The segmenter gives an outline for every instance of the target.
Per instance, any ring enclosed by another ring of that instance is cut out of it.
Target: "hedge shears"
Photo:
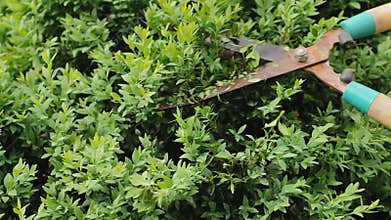
[[[243,47],[247,47],[250,45],[255,45],[257,51],[262,59],[270,62],[257,69],[252,73],[210,90],[206,94],[203,98],[195,101],[190,101],[181,105],[193,104],[202,101],[269,79],[275,77],[280,76],[301,69],[313,74],[321,81],[342,94],[342,98],[362,112],[391,129],[391,98],[364,85],[354,81],[354,74],[352,70],[346,69],[341,74],[335,73],[333,69],[329,64],[329,59],[330,51],[336,43],[345,44],[354,40],[370,36],[376,33],[380,33],[391,29],[391,2],[369,10],[341,22],[339,28],[329,31],[323,36],[312,46],[305,48],[288,49],[280,46],[265,43],[256,44],[257,41],[242,37],[235,41],[228,42],[223,43],[224,48],[229,51],[234,52],[241,53]],[[167,109],[180,105],[165,105],[160,109]]]

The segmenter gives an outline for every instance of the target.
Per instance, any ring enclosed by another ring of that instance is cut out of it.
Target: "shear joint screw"
[[[298,61],[298,62],[302,62],[303,63],[307,61],[308,59],[308,52],[306,48],[304,48],[300,47],[300,48],[295,49],[294,53],[295,57]]]

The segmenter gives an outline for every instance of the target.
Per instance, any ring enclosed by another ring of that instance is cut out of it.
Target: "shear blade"
[[[268,61],[274,61],[278,60],[284,56],[288,51],[287,49],[281,46],[276,45],[267,43],[259,43],[259,41],[258,41],[243,37],[242,37],[238,39],[237,43],[230,42],[225,44],[224,45],[225,48],[239,53],[242,53],[241,49],[245,47],[253,45],[256,46],[256,49],[261,59]]]
[[[257,51],[260,55],[260,57],[264,60],[271,61],[275,61],[280,59],[286,54],[287,50],[286,51],[283,47],[271,44],[263,44],[257,46]]]
[[[253,84],[297,70],[305,68],[305,70],[313,73],[321,80],[328,85],[334,88],[338,91],[343,91],[346,85],[340,82],[339,75],[334,72],[327,62],[329,58],[330,51],[336,43],[344,44],[351,39],[343,35],[346,35],[344,30],[340,28],[327,32],[322,38],[318,40],[316,44],[307,48],[308,58],[305,62],[298,62],[293,51],[291,50],[286,50],[281,46],[262,44],[258,45],[261,49],[271,53],[266,57],[273,61],[259,68],[251,74],[249,74],[244,77],[233,80],[221,86],[216,87],[211,90],[205,91],[202,96],[195,100],[189,100],[181,104],[166,104],[158,108],[161,110],[170,109],[175,107],[184,106],[197,103]],[[251,44],[260,43],[257,41],[244,38],[240,38],[237,44],[230,42],[225,44],[224,47],[233,51],[241,53],[241,47]],[[274,58],[279,57],[278,60]]]

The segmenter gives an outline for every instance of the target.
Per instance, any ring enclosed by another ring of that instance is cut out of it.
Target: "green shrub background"
[[[226,33],[293,47],[310,45],[345,18],[389,1],[383,0],[326,1],[322,0],[150,0],[1,0],[0,5],[0,181],[0,217],[6,219],[272,219],[388,219],[391,211],[391,132],[343,102],[338,94],[307,73],[300,71],[193,106],[161,112],[156,110],[160,104],[179,103],[222,81],[237,77],[259,65],[259,58],[251,52],[243,59],[221,60],[220,35]],[[385,33],[333,49],[331,62],[337,72],[349,67],[357,70],[357,80],[391,96],[391,33]],[[213,40],[211,44],[205,43],[208,36]]]

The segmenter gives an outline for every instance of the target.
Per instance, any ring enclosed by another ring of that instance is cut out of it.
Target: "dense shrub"
[[[389,1],[350,0],[345,2],[334,0],[257,0],[251,1],[229,0],[76,0],[8,0],[0,2],[0,177],[0,217],[4,219],[246,219],[322,219],[389,218],[391,210],[391,155],[391,132],[343,102],[338,94],[309,75],[301,71],[263,83],[196,105],[162,112],[156,110],[163,103],[182,103],[187,97],[196,98],[204,89],[239,76],[259,65],[259,58],[251,51],[245,58],[221,59],[219,40],[223,34],[232,34],[293,47],[310,45],[329,30],[336,27],[343,18]],[[334,49],[331,61],[337,72],[349,67],[357,70],[357,79],[376,89],[391,94],[391,38],[389,32]]]

